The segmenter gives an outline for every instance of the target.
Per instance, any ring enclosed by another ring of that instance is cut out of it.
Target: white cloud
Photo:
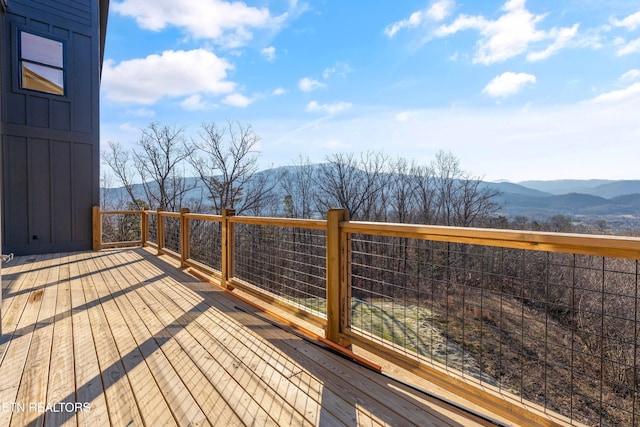
[[[550,33],[557,33],[553,35],[554,42],[542,51],[529,53],[526,58],[530,61],[536,61],[548,58],[550,56],[554,53],[567,46],[575,37],[577,35],[579,24],[574,24],[573,27],[562,28],[559,30],[553,29]]]
[[[283,88],[279,87],[274,90],[273,89],[272,95],[279,96],[286,94],[289,91]]]
[[[450,15],[455,5],[454,0],[441,0],[433,3],[428,8],[414,12],[406,19],[392,23],[384,29],[384,33],[390,38],[394,37],[397,33],[399,31],[406,28],[414,28],[422,25],[427,22],[438,22],[443,20]]]
[[[640,69],[631,69],[623,74],[620,78],[621,81],[632,81],[640,79]]]
[[[505,72],[491,80],[485,87],[482,92],[483,93],[495,98],[504,98],[516,94],[529,84],[536,84],[536,77],[530,74],[522,73]]]
[[[227,71],[233,68],[231,64],[207,50],[202,49],[187,51],[166,51],[159,55],[150,55],[145,58],[134,59],[123,61],[118,64],[110,60],[105,61],[103,70],[102,87],[108,99],[116,102],[127,103],[152,104],[165,97],[178,97],[189,96],[199,93],[218,95],[232,92],[237,84],[227,80]]]
[[[308,112],[315,112],[324,113],[329,115],[333,115],[341,112],[351,108],[352,104],[351,103],[341,102],[330,104],[320,104],[316,101],[312,101],[307,105],[306,110]]]
[[[640,99],[640,82],[637,82],[626,88],[612,91],[601,94],[592,99],[591,102],[596,103],[602,103],[621,102],[634,99]]]
[[[239,1],[208,0],[188,1],[164,0],[124,0],[111,5],[111,9],[116,13],[134,18],[138,25],[142,28],[154,31],[160,31],[171,25],[179,28],[195,39],[210,39],[221,45],[230,48],[242,46],[252,39],[254,29],[280,29],[297,4],[291,3],[289,11],[274,17],[267,8],[253,7]]]
[[[613,18],[610,21],[614,26],[619,27],[623,27],[630,31],[634,31],[636,28],[640,27],[640,11],[637,12],[626,17],[620,20]]]
[[[627,42],[620,38],[616,38],[616,42],[620,47],[617,49],[616,54],[618,56],[622,56],[634,53],[640,52],[640,38]]]
[[[140,128],[135,126],[132,123],[128,122],[124,122],[126,123],[121,123],[118,127],[118,129],[124,132],[131,133],[135,133],[140,132]]]
[[[192,111],[201,110],[206,110],[210,108],[210,106],[207,102],[203,100],[200,94],[195,94],[190,96],[180,103],[180,104],[184,109]]]
[[[323,78],[328,79],[334,75],[337,75],[341,77],[346,78],[347,74],[351,73],[353,70],[348,63],[338,61],[331,67],[327,67],[323,72]]]
[[[329,150],[347,149],[351,146],[350,145],[343,142],[342,140],[338,139],[328,139],[328,140],[321,144],[323,148],[325,148]]]
[[[325,88],[327,85],[323,83],[308,77],[304,77],[299,81],[298,86],[301,91],[306,92],[310,92],[316,90],[316,89]]]
[[[416,113],[412,111],[402,111],[404,112],[397,113],[395,116],[395,120],[402,123],[410,121],[415,115]]]
[[[276,56],[276,48],[272,46],[270,46],[265,48],[261,49],[260,53],[269,61],[271,62],[275,60]]]
[[[464,30],[477,30],[481,35],[476,45],[477,48],[472,62],[487,65],[503,61],[526,52],[532,44],[551,40],[551,45],[539,52],[531,54],[530,61],[545,58],[568,44],[577,32],[577,26],[561,28],[553,28],[547,31],[541,30],[536,27],[545,19],[546,15],[535,15],[526,9],[524,0],[508,0],[501,9],[506,12],[495,20],[490,20],[482,16],[471,16],[463,14],[457,17],[453,23],[441,26],[433,33],[438,37],[444,37],[452,35]]]
[[[133,110],[129,110],[128,109],[127,114],[131,116],[141,117],[152,118],[155,116],[155,111],[144,108],[138,108],[140,109]]]
[[[392,155],[415,159],[419,164],[428,165],[437,151],[443,149],[449,150],[460,159],[462,167],[473,175],[484,176],[489,180],[508,179],[514,182],[530,179],[637,179],[637,160],[640,155],[638,112],[640,108],[640,97],[620,103],[583,103],[551,106],[536,104],[521,108],[506,107],[498,105],[471,108],[463,106],[416,110],[360,107],[352,113],[301,119],[289,117],[280,122],[268,117],[253,125],[260,128],[265,144],[261,161],[264,165],[285,163],[300,153],[310,157],[313,162],[322,162],[327,152],[323,145],[329,141],[349,141],[348,150],[357,153],[369,150],[389,152],[391,140],[393,148]],[[413,119],[399,124],[392,118],[407,111],[412,111]],[[305,147],[292,153],[291,146]],[[615,141],[615,149],[611,149],[610,141]]]
[[[246,107],[251,104],[254,100],[236,92],[225,97],[222,101],[225,104],[237,107]]]

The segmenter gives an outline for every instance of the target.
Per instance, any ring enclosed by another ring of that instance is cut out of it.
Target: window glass
[[[60,95],[64,95],[64,58],[63,49],[64,47],[62,42],[53,40],[25,32],[20,32],[21,88]]]

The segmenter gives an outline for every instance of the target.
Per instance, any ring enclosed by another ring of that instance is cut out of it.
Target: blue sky
[[[489,180],[566,179],[639,179],[640,137],[640,2],[623,0],[395,1],[325,1],[267,0],[240,2],[216,0],[111,0],[101,91],[101,140],[104,148],[109,140],[133,148],[142,128],[152,121],[183,127],[196,139],[201,122],[232,120],[251,125],[260,136],[260,160],[262,167],[288,165],[302,154],[317,163],[330,153],[374,150],[428,164],[439,149],[453,152],[465,170]]]

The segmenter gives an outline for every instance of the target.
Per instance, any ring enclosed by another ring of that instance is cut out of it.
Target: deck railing
[[[101,225],[112,216],[141,231],[127,234],[131,245],[149,245],[180,260],[182,265],[203,272],[228,289],[238,288],[283,307],[304,320],[324,328],[327,339],[344,346],[353,344],[389,359],[471,401],[487,407],[514,421],[536,425],[571,424],[640,425],[640,239],[619,237],[362,222],[349,221],[346,210],[332,209],[325,220],[311,220],[234,216],[232,209],[217,215],[155,211],[133,212],[102,212],[94,208],[94,248],[126,245],[123,241],[103,243]]]

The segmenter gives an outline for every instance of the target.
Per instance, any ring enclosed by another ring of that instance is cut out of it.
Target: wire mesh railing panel
[[[181,252],[180,231],[180,217],[172,217],[165,216],[163,219],[164,245],[164,248],[168,249],[178,254],[182,253]]]
[[[590,424],[638,426],[640,422],[639,401],[640,372],[638,368],[640,345],[640,329],[638,288],[639,274],[638,261],[594,256],[554,253],[402,238],[354,234],[351,240],[352,330],[371,340],[385,344],[428,363],[435,362],[472,380],[491,385],[578,421]]]
[[[147,241],[153,243],[157,245],[158,243],[158,237],[157,218],[158,220],[157,214],[147,214]]]
[[[222,271],[222,223],[218,221],[195,219],[190,219],[190,259],[212,268],[218,271]]]
[[[102,243],[128,242],[141,241],[141,221],[139,213],[125,214],[101,214],[102,228]]]
[[[326,316],[326,234],[325,230],[246,224],[235,224],[235,277],[272,294],[291,305],[322,316]]]

